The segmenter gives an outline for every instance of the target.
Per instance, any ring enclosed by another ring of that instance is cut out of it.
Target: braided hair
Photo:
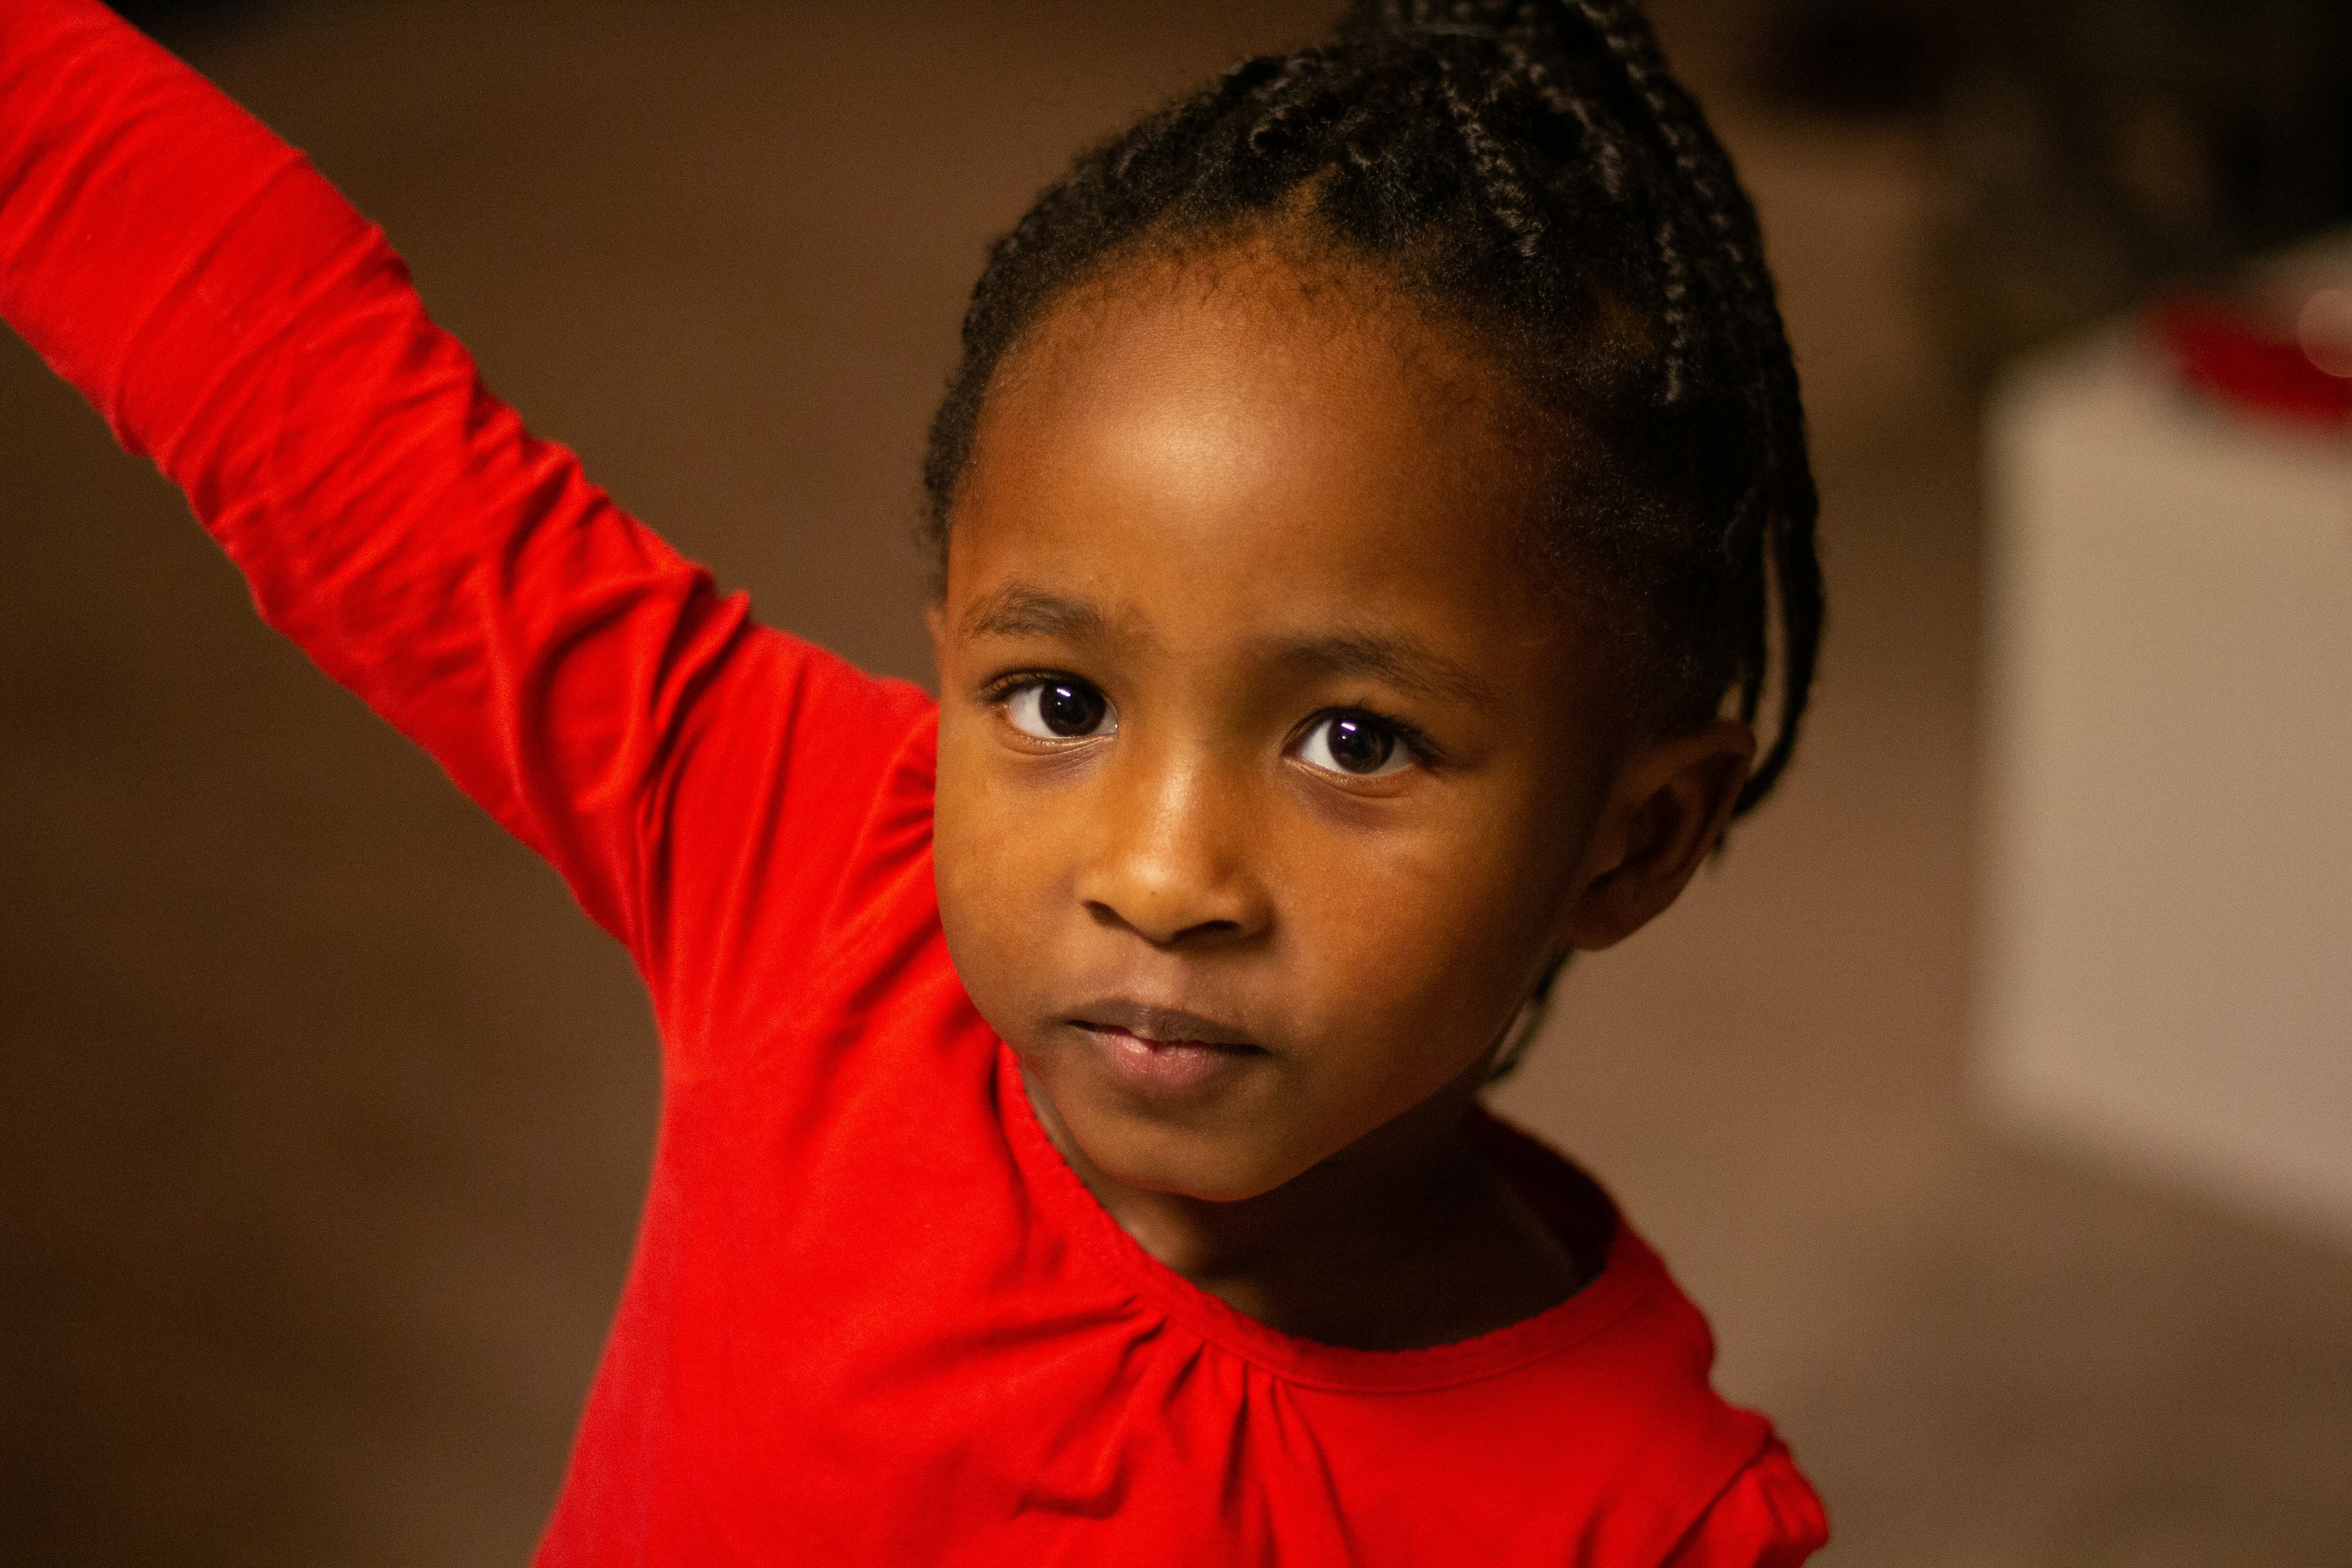
[[[991,249],[962,326],[962,354],[932,426],[924,467],[929,542],[942,571],[950,513],[971,456],[982,405],[998,366],[1060,299],[1124,263],[1270,228],[1362,266],[1454,323],[1530,392],[1553,439],[1542,520],[1549,559],[1597,565],[1617,594],[1648,690],[1641,723],[1700,723],[1729,703],[1748,722],[1775,697],[1778,725],[1736,803],[1742,814],[1767,793],[1787,765],[1808,700],[1824,606],[1813,539],[1817,500],[1806,453],[1798,387],[1752,208],[1696,103],[1670,76],[1650,27],[1630,0],[1356,0],[1327,42],[1249,60],[1085,153]]]

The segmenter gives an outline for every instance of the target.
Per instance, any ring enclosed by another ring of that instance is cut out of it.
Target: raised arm
[[[816,650],[751,626],[745,609],[587,482],[569,451],[530,437],[514,413],[486,393],[464,348],[429,321],[397,256],[303,159],[198,77],[91,0],[0,0],[0,313],[100,409],[127,448],[152,456],[247,575],[263,616],[445,765],[458,784],[560,868],[593,917],[657,964],[677,816],[697,811],[691,854],[719,862],[787,793],[811,805],[809,828],[863,816],[851,796],[870,787],[924,704],[911,688],[873,681]],[[810,748],[800,734],[837,710],[862,716],[847,743]],[[713,863],[688,871],[723,880],[733,868]],[[803,834],[802,859],[828,858]]]

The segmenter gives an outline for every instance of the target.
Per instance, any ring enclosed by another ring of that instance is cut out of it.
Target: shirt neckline
[[[1622,1220],[1614,1225],[1602,1268],[1570,1298],[1536,1315],[1462,1342],[1400,1351],[1372,1351],[1330,1345],[1286,1334],[1245,1315],[1159,1262],[1118,1226],[1052,1143],[1026,1097],[1015,1055],[999,1039],[995,1089],[999,1118],[1023,1177],[1035,1200],[1079,1241],[1086,1255],[1177,1324],[1210,1342],[1291,1382],[1343,1392],[1399,1393],[1430,1390],[1496,1377],[1563,1352],[1595,1336],[1652,1293],[1663,1279],[1663,1265]],[[1514,1181],[1523,1183],[1544,1171],[1564,1179],[1579,1174],[1563,1156],[1482,1108],[1474,1113],[1486,1124],[1473,1131]]]

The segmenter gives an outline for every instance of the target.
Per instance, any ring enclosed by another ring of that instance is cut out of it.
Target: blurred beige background
[[[0,342],[0,1562],[519,1563],[535,1540],[626,1262],[657,1089],[647,1015],[625,963],[545,873],[370,717],[264,630],[175,498],[10,337]],[[2352,1564],[2352,1254],[1981,1131],[1966,1094],[1978,550],[1974,400],[1946,370],[1917,287],[1934,195],[1916,132],[1743,109],[1735,13],[1683,0],[1659,6],[1671,47],[1716,108],[1763,210],[1816,428],[1834,620],[1814,731],[1787,789],[1660,926],[1574,976],[1548,1040],[1503,1102],[1607,1178],[1715,1320],[1726,1391],[1771,1411],[1832,1507],[1832,1564]],[[194,61],[314,157],[404,248],[429,300],[539,430],[571,443],[617,496],[784,624],[880,670],[924,675],[912,521],[917,450],[982,247],[1079,143],[1233,58],[1313,32],[1324,5],[971,0],[800,6],[566,0],[345,0],[267,8],[186,44]]]

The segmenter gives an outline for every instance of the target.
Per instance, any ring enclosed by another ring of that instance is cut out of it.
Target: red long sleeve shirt
[[[442,763],[460,787],[557,867],[591,916],[629,948],[652,994],[665,1048],[665,1098],[643,1234],[540,1562],[1164,1564],[1795,1564],[1825,1537],[1820,1506],[1765,1422],[1714,1394],[1708,1331],[1644,1244],[1620,1224],[1601,1275],[1560,1307],[1470,1342],[1397,1353],[1343,1350],[1286,1337],[1229,1309],[1150,1258],[1095,1203],[1034,1121],[1008,1054],[966,999],[942,946],[929,863],[934,713],[928,698],[756,624],[484,390],[464,349],[428,321],[394,253],[296,153],[91,0],[0,0],[0,312],[101,410],[126,447],[152,456],[247,576],[263,616]],[[1581,1183],[1556,1154],[1486,1119],[1474,1131],[1538,1212],[1564,1215]]]

